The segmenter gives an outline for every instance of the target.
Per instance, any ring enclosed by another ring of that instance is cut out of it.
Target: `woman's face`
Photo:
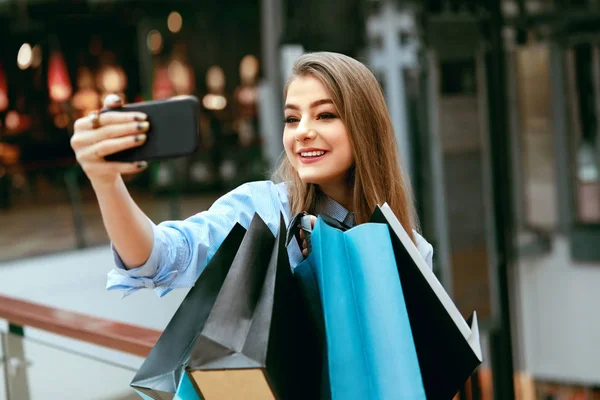
[[[285,124],[283,142],[287,157],[303,182],[317,184],[325,191],[327,185],[347,184],[347,173],[354,162],[351,145],[345,125],[333,104],[331,97],[323,84],[316,78],[312,76],[302,76],[294,79],[289,86],[285,106]]]

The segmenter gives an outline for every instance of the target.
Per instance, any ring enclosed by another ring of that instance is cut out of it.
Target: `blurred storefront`
[[[17,241],[14,235],[1,247],[0,260],[97,244],[106,243],[89,183],[78,167],[69,143],[74,121],[100,106],[107,93],[118,93],[128,102],[163,99],[180,95],[194,95],[200,99],[199,148],[193,156],[174,160],[151,163],[147,171],[127,179],[132,192],[142,201],[161,204],[151,218],[181,218],[201,210],[192,206],[195,197],[200,204],[208,203],[224,192],[246,181],[268,178],[281,150],[281,91],[285,77],[280,71],[280,46],[301,45],[304,50],[329,49],[357,56],[364,46],[365,1],[343,2],[309,1],[302,8],[294,3],[268,0],[212,2],[173,1],[76,1],[41,0],[21,1],[4,0],[0,2],[0,211],[8,221],[27,210],[41,211],[41,207],[49,207],[44,214],[60,214],[66,238],[55,246],[49,243],[38,247]],[[35,223],[19,232],[32,238]],[[352,35],[339,26],[351,26]],[[327,23],[334,17],[338,24]]]
[[[153,162],[146,172],[127,180],[134,194],[142,201],[159,204],[152,217],[156,219],[187,216],[199,210],[192,204],[205,204],[241,182],[269,177],[269,166],[264,160],[259,130],[257,85],[261,76],[260,3],[256,1],[203,2],[113,2],[107,1],[72,2],[48,1],[0,1],[0,211],[7,222],[19,215],[36,214],[44,209],[46,214],[59,213],[65,239],[38,247],[8,240],[1,245],[0,260],[106,242],[89,184],[77,165],[69,143],[74,121],[100,106],[107,93],[118,93],[128,102],[163,99],[179,95],[194,95],[200,99],[200,146],[193,156],[173,161]],[[19,223],[21,237],[35,237],[36,220]]]
[[[596,193],[598,163],[596,153],[600,66],[597,56],[599,4],[592,1],[522,1],[430,1],[424,20],[427,60],[424,64],[428,91],[428,130],[430,134],[425,157],[437,175],[427,175],[435,185],[441,185],[441,200],[430,206],[423,223],[441,243],[437,255],[448,273],[446,282],[461,310],[475,309],[489,311],[489,357],[496,397],[560,399],[597,398],[598,376],[597,318],[590,317],[599,301],[594,288],[600,284],[597,213],[600,207]],[[498,386],[498,378],[506,383],[512,369],[514,377],[514,394]]]

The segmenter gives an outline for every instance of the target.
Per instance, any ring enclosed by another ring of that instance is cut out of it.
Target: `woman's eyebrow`
[[[333,101],[330,99],[321,99],[315,101],[311,103],[309,108],[313,108],[324,104],[333,104]],[[289,109],[298,110],[300,109],[300,107],[294,104],[287,103],[289,104],[285,104],[285,109]]]

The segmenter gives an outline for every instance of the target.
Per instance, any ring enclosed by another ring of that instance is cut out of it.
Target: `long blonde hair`
[[[309,75],[319,79],[331,96],[333,102],[348,132],[355,162],[348,175],[348,183],[353,192],[353,208],[357,224],[367,222],[376,206],[387,202],[404,228],[414,240],[413,231],[416,227],[416,217],[409,180],[399,159],[396,140],[392,124],[381,88],[375,77],[367,67],[358,61],[342,54],[326,52],[304,54],[294,63],[292,75],[284,90],[285,99],[289,85],[294,78]],[[290,207],[293,214],[305,211],[313,214],[319,201],[324,195],[317,185],[303,182],[284,155],[273,179],[288,182]]]

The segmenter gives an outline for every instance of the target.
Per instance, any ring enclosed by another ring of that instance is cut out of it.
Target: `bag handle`
[[[301,251],[302,249],[302,240],[300,237],[300,231],[303,231],[304,235],[304,240],[306,240],[308,252],[310,254],[312,250],[311,238],[312,230],[312,226],[310,220],[310,215],[305,211],[293,217],[288,227],[288,231],[286,241],[286,246],[288,246],[294,236]],[[317,217],[322,219],[326,224],[341,231],[346,231],[352,228],[350,226],[326,214],[319,214]]]

